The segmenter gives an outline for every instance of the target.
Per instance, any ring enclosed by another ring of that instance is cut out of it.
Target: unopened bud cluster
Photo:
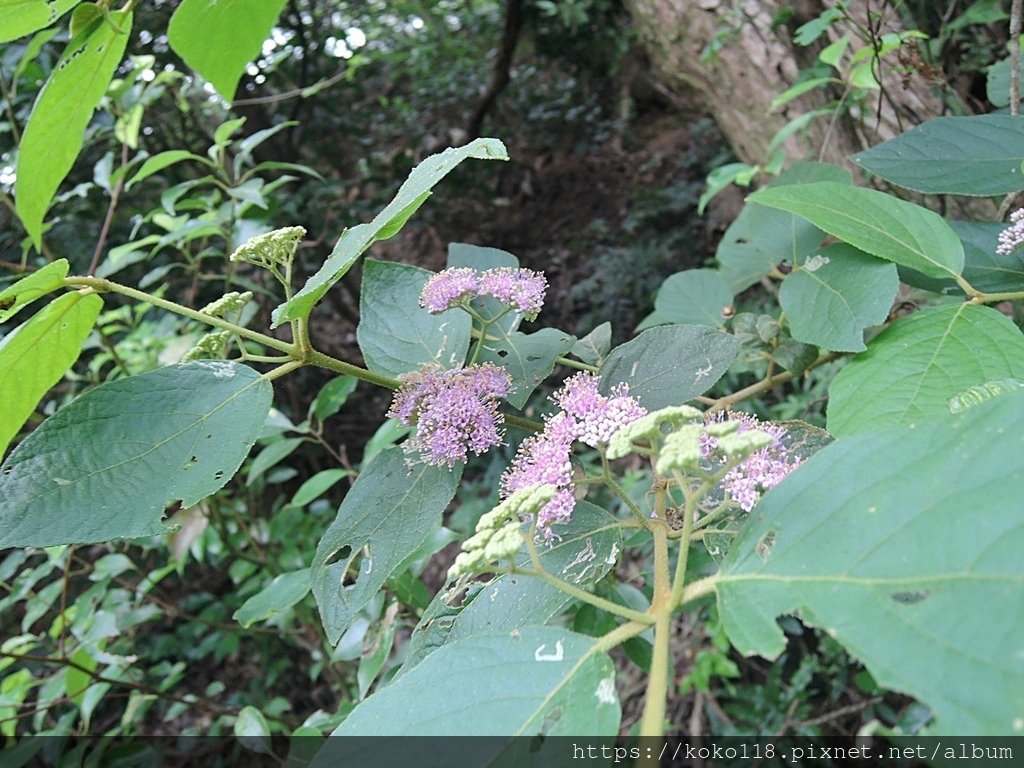
[[[290,263],[294,257],[301,239],[305,236],[306,230],[298,225],[279,229],[253,237],[237,248],[230,256],[230,262],[247,262],[261,267],[268,268]]]

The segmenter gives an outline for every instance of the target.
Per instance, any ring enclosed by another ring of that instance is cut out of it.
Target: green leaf
[[[419,305],[419,294],[432,273],[414,266],[368,259],[365,264],[360,302],[361,317],[357,329],[357,339],[368,368],[372,371],[393,377],[419,369],[426,363],[438,363],[445,369],[462,366],[469,345],[471,326],[470,316],[459,310],[433,315]]]
[[[396,679],[405,675],[425,658],[442,646],[482,632],[507,631],[544,623],[557,614],[572,600],[571,596],[540,579],[504,574],[485,584],[474,583],[465,594],[459,589],[455,595],[443,590],[436,595],[412,635],[406,660]],[[622,548],[621,529],[607,511],[581,499],[573,510],[571,524],[556,527],[559,537],[551,546],[542,549],[540,555],[544,569],[584,590],[601,579],[616,563]],[[518,559],[521,566],[530,567],[529,557],[525,554]],[[447,604],[454,596],[456,605]]]
[[[285,611],[299,602],[309,593],[311,587],[310,568],[277,575],[270,583],[259,592],[247,599],[234,613],[232,618],[242,626],[247,628],[258,622],[267,620]]]
[[[64,14],[81,0],[4,0],[0,5],[0,43],[5,43],[30,34],[53,24]]]
[[[991,114],[968,117],[941,117],[930,120],[887,142],[852,156],[851,160],[870,172],[900,186],[929,194],[954,194],[988,196],[1015,192],[1024,189],[1024,175],[1020,169],[1024,157],[1024,117]]]
[[[609,657],[597,648],[598,639],[581,636],[558,627],[526,627],[517,630],[474,635],[440,649],[408,673],[355,708],[336,731],[313,762],[313,768],[331,765],[358,765],[363,763],[347,750],[360,747],[362,740],[348,741],[341,736],[419,735],[442,736],[512,736],[615,735],[622,717],[615,687],[615,668]],[[478,748],[499,754],[508,746],[497,740],[481,740]],[[466,765],[489,765],[483,753],[457,762]],[[401,765],[406,761],[383,760],[380,765]],[[471,747],[460,744],[460,752]]]
[[[65,259],[58,259],[38,270],[20,279],[0,292],[0,323],[8,321],[29,303],[62,287],[64,279],[69,272],[69,262]]]
[[[946,277],[960,275],[964,262],[963,246],[955,233],[938,214],[879,191],[829,182],[818,182],[804,185],[765,189],[752,195],[751,200],[803,216],[824,231],[868,253],[919,271],[931,277]]]
[[[764,496],[750,522],[734,543],[716,583],[720,614],[730,639],[740,652],[775,658],[786,645],[775,616],[793,614],[837,639],[865,664],[879,684],[918,697],[936,713],[930,729],[935,734],[1005,735],[1019,731],[1024,704],[1024,659],[1019,650],[1024,631],[1024,574],[1020,556],[1024,539],[1024,393],[1007,394],[943,421],[906,425],[843,439],[823,450]]]
[[[1024,381],[1017,379],[1002,379],[974,386],[948,399],[947,403],[951,413],[956,414],[989,400],[1007,393],[1024,389]]]
[[[1007,107],[1010,102],[1010,83],[1011,59],[1008,57],[988,67],[986,81],[986,95],[991,104],[998,108]],[[1024,95],[1024,82],[1021,82],[1020,92]]]
[[[872,340],[868,347],[837,375],[831,386],[828,413],[828,430],[839,437],[897,424],[907,424],[948,416],[947,399],[974,385],[1005,378],[1024,378],[1024,337],[1009,319],[995,309],[979,305],[957,304],[928,308],[898,320]]]
[[[168,28],[168,41],[175,52],[191,67],[214,86],[225,100],[232,101],[239,81],[247,64],[258,56],[265,41],[285,4],[285,0],[183,0],[171,18]]]
[[[600,366],[611,349],[612,335],[612,327],[610,322],[605,322],[595,328],[586,336],[578,340],[572,348],[571,353],[584,362],[593,365]]]
[[[272,385],[251,368],[228,361],[197,361],[168,367],[108,383],[88,392],[52,416],[20,443],[0,468],[4,492],[0,500],[0,547],[46,546],[148,536],[169,532],[161,521],[165,508],[178,499],[187,508],[222,487],[235,473],[258,436],[271,405]]]
[[[126,33],[120,34],[103,19],[96,20],[71,41],[37,98],[23,136],[18,155],[16,194],[17,212],[37,249],[41,246],[42,226],[45,213],[60,184],[70,170],[81,149],[85,130],[110,81],[127,45],[132,22],[132,12],[110,12],[111,21]]]
[[[856,352],[866,349],[863,339],[863,329],[884,322],[898,290],[899,279],[894,265],[864,253],[846,244],[835,244],[824,249],[785,278],[780,289],[779,300],[789,322],[793,339],[830,350]]]
[[[513,390],[506,399],[514,408],[522,409],[535,389],[552,373],[557,359],[570,351],[575,343],[575,337],[552,328],[546,328],[531,334],[516,332],[507,333],[497,325],[489,329],[498,339],[486,341],[480,362],[492,362],[499,366],[504,367],[512,378]]]
[[[440,524],[442,512],[454,495],[461,475],[461,467],[454,470],[425,464],[408,465],[403,450],[394,446],[375,455],[346,496],[336,518],[319,543],[312,565],[313,590],[329,641],[335,645],[349,624],[397,568]],[[358,571],[350,576],[349,571],[358,559]]]
[[[246,485],[251,486],[255,480],[293,453],[303,442],[303,438],[287,438],[268,444],[253,460],[246,478]]]
[[[293,497],[290,504],[296,506],[305,506],[321,496],[343,478],[352,474],[348,469],[335,468],[318,472],[303,483]]]
[[[977,290],[991,293],[1024,291],[1024,262],[1018,252],[1003,255],[996,253],[999,234],[1008,226],[997,222],[975,222],[950,220],[946,221],[962,241],[965,254],[963,277]],[[954,293],[962,295],[962,289],[952,278],[938,279],[928,277],[916,271],[901,268],[899,272],[902,281],[914,286],[939,293]]]
[[[726,231],[716,253],[721,273],[734,295],[760,281],[784,260],[795,263],[818,247],[824,238],[823,232],[801,217],[748,202],[738,217]],[[796,184],[826,181],[849,184],[853,181],[848,171],[834,165],[818,163],[796,163],[771,184],[770,189]]]
[[[234,724],[234,734],[246,749],[259,753],[270,753],[270,731],[269,726],[263,714],[257,708],[247,705],[241,709]]]
[[[724,327],[723,318],[723,310],[732,304],[733,295],[729,286],[720,273],[706,269],[693,269],[671,275],[664,282],[658,292],[655,302],[655,311],[659,317],[672,323],[681,324],[704,325],[719,328]]]
[[[129,190],[136,184],[176,163],[186,160],[195,160],[205,165],[209,162],[199,155],[183,150],[168,150],[148,158],[130,180],[126,184],[125,189]]]
[[[0,401],[4,402],[0,414],[0,456],[6,451],[7,446],[33,412],[39,401],[77,359],[84,341],[88,336],[103,305],[102,299],[95,294],[70,293],[60,296],[23,324],[0,339]]]
[[[740,344],[734,336],[705,326],[671,325],[646,330],[633,340],[613,349],[601,369],[601,391],[607,394],[615,384],[624,383],[629,384],[629,394],[637,398],[643,406],[650,410],[681,404],[707,391],[726,371],[739,352]]]
[[[291,299],[275,309],[273,313],[273,328],[296,318],[308,316],[311,309],[373,243],[383,238],[382,233],[416,201],[422,202],[423,196],[464,160],[470,158],[508,160],[505,146],[497,139],[479,138],[459,148],[450,148],[439,154],[428,157],[413,170],[392,201],[370,222],[346,230],[339,239],[331,255],[321,267]]]
[[[318,394],[312,405],[311,412],[318,420],[322,421],[336,414],[345,403],[350,395],[354,392],[359,380],[349,375],[342,375],[334,378],[327,383]]]

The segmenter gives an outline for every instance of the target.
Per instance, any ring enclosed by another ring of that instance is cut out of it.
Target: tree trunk
[[[764,164],[770,157],[769,146],[773,137],[792,119],[843,97],[841,85],[811,92],[772,112],[772,100],[795,83],[799,71],[812,64],[824,46],[842,36],[835,27],[809,48],[793,44],[793,31],[825,10],[835,0],[799,0],[790,3],[777,0],[625,0],[655,71],[667,87],[699,111],[714,117],[739,159],[752,164]],[[895,52],[883,60],[882,93],[873,90],[863,105],[834,120],[831,114],[815,119],[806,130],[798,131],[781,144],[789,160],[818,159],[850,166],[847,156],[899,134],[944,111],[935,83],[915,69],[908,75],[894,71]],[[900,21],[892,11],[884,11],[882,0],[859,0],[849,5],[853,14],[866,25],[869,10],[883,13],[875,24],[878,34],[900,30]],[[864,44],[853,38],[850,48]],[[718,52],[708,59],[707,52],[716,48]],[[773,24],[773,20],[786,18],[785,23]]]

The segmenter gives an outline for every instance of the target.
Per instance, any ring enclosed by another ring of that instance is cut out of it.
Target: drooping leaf
[[[124,189],[129,190],[136,184],[165,169],[179,162],[186,160],[193,160],[204,164],[208,162],[205,158],[185,150],[168,150],[148,158],[127,183]]]
[[[18,280],[0,292],[0,323],[6,322],[31,302],[61,287],[69,269],[69,265],[67,259],[57,259],[38,270]]]
[[[404,676],[356,706],[313,761],[314,768],[330,765],[357,765],[362,761],[348,751],[353,747],[365,747],[360,740],[347,741],[347,736],[416,735],[445,736],[525,736],[612,735],[617,731],[621,715],[615,684],[615,667],[608,656],[597,649],[597,639],[578,635],[559,627],[525,627],[517,630],[473,635],[438,650]],[[506,747],[498,740],[477,740],[484,750],[478,757],[498,755]],[[467,759],[463,743],[457,765],[490,765],[488,760]],[[404,761],[389,761],[380,764],[401,765]],[[404,739],[393,740],[399,749]]]
[[[226,361],[199,361],[166,367],[108,383],[88,392],[52,416],[20,443],[0,468],[0,479],[4,492],[0,499],[0,547],[36,546],[105,541],[166,533],[168,529],[161,521],[166,507],[178,499],[187,508],[222,487],[235,473],[258,436],[271,405],[271,384],[249,367]]]
[[[434,598],[412,636],[407,657],[396,679],[405,675],[424,658],[446,644],[483,632],[508,631],[545,623],[572,600],[568,594],[537,578],[505,574],[485,584],[473,584],[465,595],[441,591]],[[582,500],[576,503],[569,526],[556,526],[559,539],[539,554],[545,570],[578,587],[586,589],[603,577],[616,563],[622,548],[621,529],[610,514],[599,507]],[[525,553],[519,559],[521,566],[530,567],[529,557]],[[456,605],[449,605],[447,601],[453,598]]]
[[[276,308],[273,313],[273,326],[307,315],[311,309],[373,243],[383,238],[382,232],[386,232],[389,225],[398,219],[404,222],[412,212],[409,207],[414,203],[421,204],[430,190],[466,158],[508,160],[508,154],[503,144],[497,139],[479,138],[459,148],[450,148],[441,153],[427,158],[414,169],[399,190],[395,198],[370,222],[346,230],[339,239],[330,257],[308,281],[305,286],[288,301]]]
[[[311,588],[309,568],[278,575],[264,588],[246,600],[234,613],[232,618],[245,628],[257,622],[269,619],[295,605],[307,595]]]
[[[183,0],[171,18],[168,28],[168,41],[175,52],[191,67],[214,86],[226,101],[233,101],[238,83],[247,64],[258,56],[265,41],[285,4],[285,0]]]
[[[829,182],[766,189],[752,195],[751,200],[800,215],[830,234],[870,254],[919,271],[929,276],[942,278],[960,275],[964,262],[963,246],[956,234],[937,213],[878,191]]]
[[[313,592],[330,642],[335,644],[349,624],[403,561],[440,525],[442,512],[454,495],[461,475],[461,465],[453,470],[421,463],[409,466],[402,448],[393,447],[377,453],[363,470],[341,504],[337,517],[319,543],[312,565]],[[358,572],[349,574],[355,560],[359,561]]]
[[[996,222],[977,222],[949,220],[948,223],[961,240],[965,254],[963,277],[977,290],[990,293],[1013,292],[1024,290],[1024,263],[1018,251],[1004,255],[996,253],[999,233],[1007,226]],[[900,267],[900,279],[910,285],[939,293],[963,295],[963,290],[952,278],[937,279]]]
[[[118,31],[104,19],[97,19],[71,40],[36,100],[19,148],[17,169],[16,204],[18,214],[36,247],[40,247],[44,215],[60,184],[70,170],[81,149],[85,131],[124,53],[132,23],[132,12],[110,12],[110,18],[122,32]]]
[[[717,328],[724,327],[723,310],[732,304],[733,293],[726,281],[720,273],[707,269],[693,269],[671,275],[664,282],[660,288],[655,301],[655,311],[661,319],[675,324],[694,325],[704,325]]]
[[[3,405],[0,415],[0,456],[4,453],[9,443],[32,413],[42,397],[63,375],[79,356],[83,342],[90,332],[103,304],[102,299],[96,294],[69,293],[59,297],[23,324],[0,339],[0,401]]]
[[[80,0],[5,0],[0,5],[0,43],[5,43],[30,34],[53,24],[64,14],[80,2]]]
[[[720,266],[719,270],[733,294],[739,293],[761,280],[783,261],[795,262],[801,260],[819,246],[824,238],[824,233],[804,218],[753,203],[747,202],[738,218],[726,230],[715,256]],[[852,178],[848,171],[835,165],[819,163],[796,163],[774,181],[770,188],[821,181],[851,184]]]
[[[993,308],[978,305],[958,304],[928,308],[898,320],[872,340],[868,347],[837,375],[831,386],[828,413],[828,431],[840,437],[891,425],[912,423],[948,416],[947,399],[972,386],[1003,378],[1024,378],[1024,337],[1008,318]]]
[[[545,328],[531,334],[516,332],[507,333],[500,327],[492,326],[491,333],[499,338],[486,341],[480,362],[492,362],[504,368],[512,378],[513,390],[506,399],[514,408],[522,408],[538,385],[552,373],[557,359],[571,350],[576,340],[573,336],[552,328]]]
[[[419,294],[432,273],[414,266],[368,259],[365,265],[360,303],[361,315],[357,330],[357,339],[369,370],[394,377],[418,369],[427,363],[434,362],[445,368],[459,367],[463,361],[469,345],[471,326],[469,315],[456,309],[434,316],[419,305]]]
[[[707,391],[726,371],[739,352],[740,344],[734,336],[705,326],[671,325],[648,329],[632,340],[612,350],[601,369],[601,391],[607,394],[615,384],[626,383],[629,387],[629,394],[636,397],[643,406],[650,410],[681,404]]]
[[[1004,194],[1024,190],[1024,176],[1020,167],[1024,159],[1024,117],[990,114],[986,115],[934,118],[889,141],[852,156],[851,160],[870,172],[900,186],[930,194],[955,194],[983,196]]]
[[[605,322],[596,327],[586,336],[577,340],[570,352],[584,362],[593,365],[600,366],[611,349],[612,333],[612,327],[610,322]]]
[[[1024,393],[1010,393],[943,420],[896,427],[843,439],[825,449],[764,496],[750,522],[733,544],[717,585],[720,614],[730,639],[740,652],[775,658],[786,643],[775,617],[795,613],[807,624],[824,629],[864,663],[879,684],[918,697],[936,713],[930,730],[937,734],[1005,735],[1018,732],[1020,714],[1024,709],[1024,660],[1019,651],[1024,629],[1024,572],[1020,559],[1024,534]],[[964,620],[965,606],[979,607]]]
[[[864,253],[846,244],[835,244],[823,249],[785,279],[780,289],[779,300],[789,322],[793,339],[830,350],[855,352],[864,350],[863,332],[866,327],[883,323],[900,286],[895,265]]]

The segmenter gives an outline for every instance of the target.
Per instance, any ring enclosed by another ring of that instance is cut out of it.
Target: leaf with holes
[[[438,650],[398,680],[356,706],[313,761],[313,767],[363,764],[350,750],[361,746],[363,741],[340,738],[346,736],[419,735],[442,736],[564,736],[582,734],[597,736],[615,735],[622,715],[615,687],[615,668],[610,658],[598,648],[598,639],[575,634],[561,627],[532,626],[516,630],[473,635]],[[486,765],[509,746],[498,739],[482,739],[472,746],[459,743],[459,765]],[[463,750],[467,749],[484,750],[469,760]],[[375,764],[399,765],[405,762],[388,759]],[[403,739],[393,741],[397,750],[404,749]]]
[[[361,317],[357,329],[357,339],[368,369],[392,377],[417,370],[427,363],[436,363],[445,369],[461,367],[468,349],[472,324],[469,315],[460,311],[450,311],[434,316],[419,305],[419,294],[432,273],[417,267],[396,263],[367,260],[363,275],[363,284],[360,300]]]
[[[442,646],[479,633],[515,629],[545,623],[565,607],[572,599],[568,594],[540,579],[505,573],[485,584],[476,583],[464,594],[459,589],[454,595],[442,590],[435,596],[412,636],[407,657],[397,677],[402,677],[429,655]],[[570,524],[556,527],[557,537],[551,545],[541,550],[540,557],[545,570],[578,587],[587,589],[597,582],[616,564],[622,548],[621,528],[607,511],[583,500],[577,502]],[[529,556],[524,553],[518,562],[524,567],[530,567]],[[446,601],[457,597],[454,607]]]
[[[236,472],[261,431],[272,402],[272,385],[251,368],[229,361],[198,361],[170,366],[105,384],[83,395],[45,421],[16,448],[0,468],[4,492],[0,500],[0,547],[53,545],[105,541],[167,533],[169,528],[161,522],[165,509],[179,499],[186,508],[218,490]]]
[[[105,92],[126,48],[132,24],[132,12],[110,12],[110,19],[120,32],[104,19],[97,19],[72,39],[37,98],[20,144],[17,165],[16,205],[18,214],[37,248],[41,243],[43,219],[53,197],[80,152],[86,127]]]
[[[9,443],[32,413],[40,400],[78,358],[84,341],[89,334],[103,305],[102,299],[96,294],[69,293],[59,297],[23,324],[10,332],[0,340],[0,400],[4,404],[0,416],[0,456],[4,453]]]
[[[392,201],[370,222],[346,230],[339,239],[329,258],[297,294],[273,311],[273,328],[288,321],[307,316],[312,308],[374,242],[393,236],[398,229],[429,196],[430,190],[462,162],[467,159],[509,160],[504,144],[496,139],[480,138],[460,147],[447,149],[442,153],[428,157],[414,168]]]
[[[1024,158],[1024,118],[1005,114],[934,118],[892,139],[861,153],[851,156],[850,160],[871,173],[900,186],[928,194],[954,194],[984,196],[1007,194],[1024,189],[1024,175],[1020,169]]]
[[[414,552],[441,522],[441,514],[454,495],[461,475],[461,464],[455,470],[421,463],[409,466],[402,448],[392,447],[377,454],[362,471],[342,502],[336,518],[319,543],[312,564],[312,588],[329,641],[336,644],[344,630],[410,553]],[[358,561],[358,570],[350,576],[350,572]]]
[[[792,613],[838,640],[865,665],[880,685],[910,694],[930,706],[936,717],[929,729],[935,734],[1006,735],[1019,732],[1024,705],[1024,655],[1020,653],[1024,627],[1024,568],[1020,557],[1024,540],[1024,392],[1005,394],[945,420],[906,425],[843,439],[821,451],[764,496],[750,522],[735,541],[716,581],[720,614],[730,640],[743,654],[776,658],[786,645],[775,618]],[[985,606],[964,621],[964,606]]]
[[[867,253],[916,270],[931,277],[945,278],[960,275],[964,265],[964,250],[959,238],[941,216],[929,210],[878,191],[830,182],[816,183],[763,190],[748,198],[764,205],[798,214],[826,232]]]
[[[575,343],[575,337],[552,328],[546,328],[531,334],[516,332],[507,333],[498,326],[493,326],[489,331],[498,338],[486,341],[480,361],[493,363],[504,368],[512,379],[513,391],[506,399],[515,408],[523,408],[533,392],[552,372],[558,358],[569,352]]]
[[[6,0],[0,4],[0,43],[5,43],[30,34],[53,24],[64,14],[78,4],[81,0]]]
[[[899,286],[896,266],[864,253],[849,245],[840,243],[828,247],[809,259],[783,281],[779,295],[780,304],[789,322],[793,339],[830,350],[856,352],[866,349],[863,338],[864,328],[884,323]]]
[[[706,326],[672,325],[648,329],[632,340],[612,350],[601,369],[601,391],[607,395],[615,384],[628,383],[630,394],[636,397],[643,406],[651,410],[684,403],[706,392],[726,371],[739,352],[740,344],[734,336]]]
[[[905,424],[949,416],[947,400],[971,386],[1003,378],[1024,378],[1024,338],[1009,318],[994,309],[980,305],[959,304],[932,307],[900,319],[873,339],[866,349],[839,373],[831,384],[828,411],[828,431],[839,437],[897,424]]]

